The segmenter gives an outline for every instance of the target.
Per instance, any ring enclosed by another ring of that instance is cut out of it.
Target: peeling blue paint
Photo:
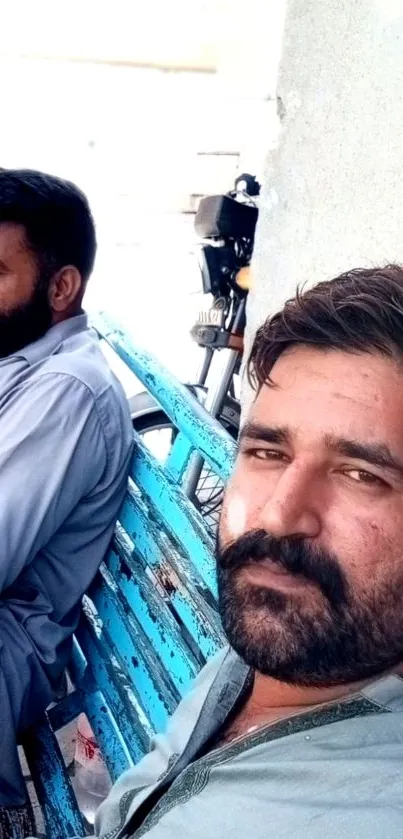
[[[117,353],[149,390],[180,430],[164,467],[155,460],[140,438],[136,438],[129,485],[109,554],[84,600],[69,670],[75,690],[53,707],[38,725],[24,737],[24,746],[45,819],[47,839],[65,839],[73,835],[84,835],[83,824],[54,733],[82,711],[87,714],[113,780],[145,753],[154,732],[161,729],[201,667],[224,643],[216,606],[216,586],[213,542],[200,515],[185,495],[180,486],[191,452],[198,451],[225,482],[229,476],[237,448],[229,436],[205,411],[198,401],[148,353],[135,348],[126,335],[104,315],[94,324]]]

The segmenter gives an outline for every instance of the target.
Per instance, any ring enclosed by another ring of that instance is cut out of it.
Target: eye
[[[248,448],[244,449],[242,453],[247,457],[265,461],[280,461],[284,459],[284,456],[282,452],[276,450],[261,448],[255,448]]]
[[[375,486],[386,487],[387,483],[383,479],[378,476],[361,469],[349,469],[342,472],[354,481],[354,482],[364,484],[370,486]]]

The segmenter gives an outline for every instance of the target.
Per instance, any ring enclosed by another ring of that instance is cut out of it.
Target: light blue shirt
[[[18,665],[21,684],[12,686],[17,707],[19,690],[24,690],[24,661],[30,658],[26,676],[33,680],[36,667],[54,684],[63,669],[69,649],[69,640],[77,624],[80,602],[106,552],[126,486],[133,437],[127,400],[119,383],[110,370],[100,348],[96,333],[89,329],[86,315],[80,315],[51,328],[44,337],[13,355],[0,360],[0,645],[7,648],[7,659]],[[23,632],[9,631],[10,621],[22,628]]]
[[[252,839],[399,839],[403,834],[403,678],[393,674],[384,676],[343,701],[259,728],[243,738],[211,748],[213,738],[227,725],[252,673],[233,651],[224,650],[202,670],[192,689],[179,705],[164,735],[158,735],[149,754],[120,777],[98,812],[95,823],[95,836],[101,839]]]

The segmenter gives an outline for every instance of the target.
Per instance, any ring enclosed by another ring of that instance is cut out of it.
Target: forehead
[[[271,375],[273,386],[263,386],[255,399],[248,418],[262,425],[286,426],[296,435],[319,439],[329,434],[336,434],[343,437],[351,436],[366,440],[381,439],[403,448],[403,367],[393,360],[376,353],[346,353],[332,350],[328,351],[306,347],[296,347],[283,354],[274,365]]]

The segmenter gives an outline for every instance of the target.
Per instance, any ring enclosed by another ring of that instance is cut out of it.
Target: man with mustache
[[[298,295],[257,331],[248,367],[256,395],[241,434],[239,453],[222,512],[217,551],[219,609],[230,646],[207,665],[174,716],[165,735],[157,737],[152,752],[118,781],[96,818],[96,835],[103,838],[192,839],[268,839],[381,839],[401,836],[403,828],[403,407],[403,268],[393,267],[352,271]]]
[[[0,837],[20,838],[35,831],[19,762],[16,742],[19,732],[34,722],[58,692],[80,611],[81,597],[92,580],[108,546],[126,486],[132,439],[130,416],[124,393],[109,369],[81,306],[84,292],[95,261],[96,243],[94,223],[86,197],[71,183],[31,170],[0,170],[0,646]]]

